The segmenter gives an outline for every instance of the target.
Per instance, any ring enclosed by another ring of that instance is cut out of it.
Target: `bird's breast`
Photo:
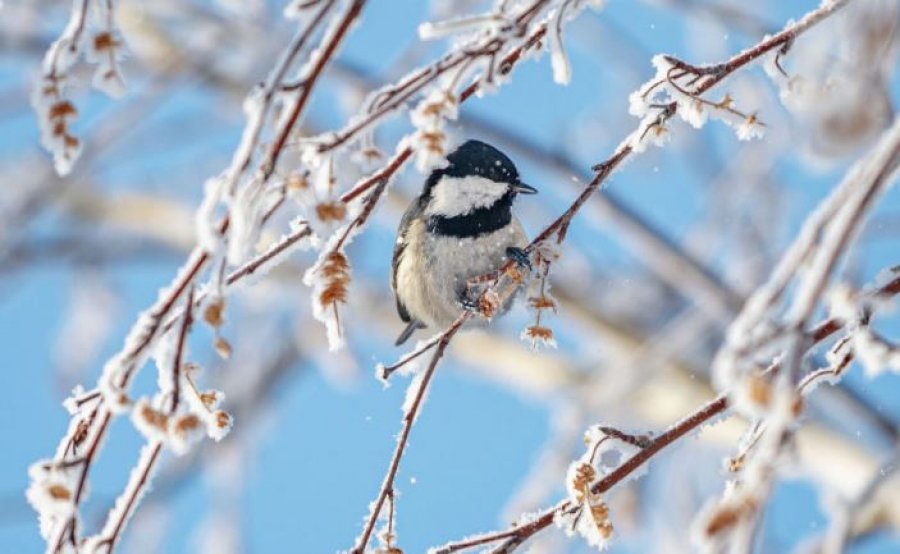
[[[450,237],[428,232],[421,221],[414,222],[406,232],[406,246],[397,266],[397,292],[410,315],[429,326],[439,328],[450,324],[461,312],[460,302],[470,279],[493,272],[505,262],[507,247],[523,247],[528,243],[519,221],[514,217],[509,225],[501,229],[475,237]]]

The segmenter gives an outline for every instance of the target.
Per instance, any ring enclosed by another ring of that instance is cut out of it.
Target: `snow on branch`
[[[608,475],[616,466],[611,467],[603,459],[609,454],[615,452],[620,457],[633,456],[637,450],[650,446],[650,438],[631,435],[610,427],[594,426],[585,435],[584,441],[587,446],[585,454],[571,464],[566,476],[566,487],[569,495],[568,500],[574,508],[555,512],[554,524],[565,531],[568,536],[579,535],[590,545],[601,550],[605,549],[613,532],[609,509],[599,493],[595,493],[592,489],[598,480]],[[637,479],[639,474],[635,473],[630,476]]]
[[[507,13],[506,2],[499,3],[496,11],[487,14],[467,17],[440,23],[425,23],[420,28],[420,36],[425,39],[464,32],[466,38],[434,63],[409,73],[393,84],[384,86],[372,92],[363,104],[363,110],[347,122],[341,129],[304,140],[307,159],[314,159],[358,141],[365,141],[366,135],[387,118],[400,112],[411,101],[421,94],[420,104],[409,114],[418,132],[411,144],[420,159],[419,166],[421,171],[441,161],[445,148],[441,121],[455,117],[457,105],[472,95],[491,92],[508,79],[513,66],[524,55],[534,53],[551,26],[557,38],[550,47],[552,51],[557,52],[564,23],[574,18],[588,3],[599,9],[603,2],[578,0],[535,0],[523,5],[518,13]],[[554,59],[566,56],[555,52]]]
[[[424,401],[430,383],[439,361],[443,356],[447,346],[452,338],[472,314],[466,310],[440,337],[427,367],[412,380],[409,386],[403,412],[403,424],[399,438],[386,474],[376,500],[372,503],[361,534],[356,540],[350,552],[354,554],[363,554],[366,550],[376,523],[380,516],[384,504],[388,498],[392,499],[389,517],[393,518],[394,508],[394,481],[409,438],[412,427]]]

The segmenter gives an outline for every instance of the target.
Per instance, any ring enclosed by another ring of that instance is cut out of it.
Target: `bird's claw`
[[[532,265],[529,254],[522,248],[510,246],[506,248],[506,254],[507,258],[513,261],[521,268],[527,268],[528,272],[532,271]]]
[[[464,294],[460,300],[460,303],[463,308],[468,311],[473,311],[477,312],[481,310],[480,296],[476,295],[468,294]]]

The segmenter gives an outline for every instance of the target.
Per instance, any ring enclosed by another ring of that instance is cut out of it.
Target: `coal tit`
[[[506,155],[484,142],[469,140],[447,156],[448,165],[433,171],[425,182],[422,193],[410,204],[401,221],[394,250],[391,279],[398,312],[402,320],[408,324],[396,341],[396,346],[405,342],[416,329],[430,327],[439,329],[450,325],[462,312],[465,306],[468,280],[494,271],[510,258],[527,264],[527,259],[522,249],[528,241],[520,223],[511,213],[512,203],[518,193],[532,194],[538,192],[534,188],[521,182],[516,167]]]

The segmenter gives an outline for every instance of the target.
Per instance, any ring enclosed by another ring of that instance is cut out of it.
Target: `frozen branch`
[[[368,544],[376,522],[379,517],[386,499],[393,496],[394,481],[409,438],[412,427],[422,405],[435,370],[447,346],[452,338],[470,316],[471,312],[466,311],[441,335],[429,364],[420,377],[412,380],[408,394],[411,400],[404,411],[402,429],[393,455],[383,482],[376,499],[372,504],[361,535],[356,539],[354,547],[349,551],[355,554],[363,554]]]
[[[720,395],[672,425],[660,434],[645,441],[640,441],[640,450],[625,460],[602,479],[592,484],[591,491],[599,495],[607,492],[625,480],[667,447],[724,414],[731,407],[727,395]],[[510,529],[482,534],[451,542],[429,550],[430,554],[448,554],[501,541],[505,541],[490,552],[495,553],[509,553],[552,524],[557,513],[569,513],[575,507],[571,500],[567,499],[537,513],[525,516]],[[819,324],[809,336],[808,349],[814,348],[844,328],[844,324],[829,318]],[[900,276],[872,292],[870,296],[874,298],[884,298],[900,295]],[[808,381],[819,378],[819,372],[811,372],[798,387],[801,393],[811,393],[813,389],[808,387]],[[769,368],[768,373],[775,373],[781,369],[778,363]]]

